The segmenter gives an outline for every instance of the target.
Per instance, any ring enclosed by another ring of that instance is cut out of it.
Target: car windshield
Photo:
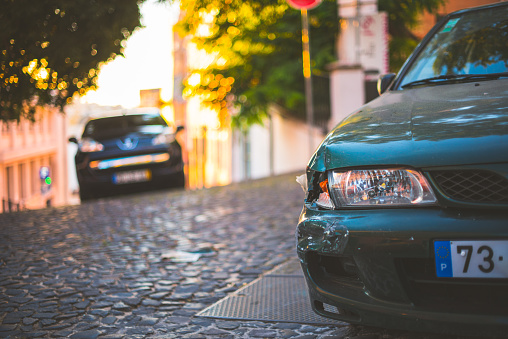
[[[435,82],[465,79],[480,79],[480,75],[486,79],[501,75],[507,76],[508,68],[508,6],[504,6],[469,12],[459,16],[452,16],[431,39],[417,57],[400,83],[400,87],[408,87],[412,84],[423,84],[427,80],[434,80]],[[475,78],[470,77],[472,74]]]
[[[102,138],[109,137],[115,137],[134,132],[138,132],[152,134],[157,134],[161,133],[168,127],[165,121],[160,115],[143,114],[141,115],[133,115],[103,118],[90,121],[86,126],[82,137]]]

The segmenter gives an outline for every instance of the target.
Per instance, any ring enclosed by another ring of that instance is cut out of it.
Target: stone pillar
[[[338,60],[327,67],[330,72],[331,110],[331,116],[328,127],[331,129],[365,103],[367,99],[366,92],[366,82],[379,74],[387,73],[387,21],[386,14],[377,12],[377,0],[337,0],[340,22],[340,33],[336,44]]]
[[[364,104],[365,100],[364,71],[360,65],[342,65],[337,62],[327,66],[330,71],[331,111],[331,115],[328,127],[329,130],[333,129],[337,124],[354,111]]]

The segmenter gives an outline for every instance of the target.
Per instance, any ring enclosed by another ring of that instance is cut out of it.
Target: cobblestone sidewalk
[[[303,193],[291,174],[257,181],[198,191],[168,191],[99,200],[81,205],[0,215],[0,337],[25,338],[52,338],[59,337],[82,338],[320,338],[436,338],[438,337],[349,326],[311,326],[302,324],[215,320],[193,316],[198,312],[258,277],[262,273],[295,256],[294,231],[302,203]]]

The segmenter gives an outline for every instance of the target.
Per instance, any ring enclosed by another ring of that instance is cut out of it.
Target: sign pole
[[[302,28],[303,64],[303,72],[305,84],[306,110],[307,123],[309,130],[309,148],[310,156],[312,156],[314,150],[313,141],[314,112],[313,107],[312,79],[311,78],[310,51],[309,38],[310,40],[309,33],[308,14],[306,8],[301,8]]]
[[[305,86],[306,110],[306,117],[308,129],[309,147],[310,157],[314,151],[313,138],[314,118],[313,101],[312,80],[311,75],[310,52],[310,44],[308,16],[308,10],[316,7],[320,4],[322,0],[286,0],[290,6],[301,11],[302,29],[302,43],[303,51],[302,55],[303,63],[303,71]]]

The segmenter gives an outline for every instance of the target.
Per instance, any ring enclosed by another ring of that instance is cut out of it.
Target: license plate
[[[121,184],[126,184],[130,183],[143,182],[151,180],[151,171],[147,169],[143,170],[140,170],[120,172],[114,174],[112,179],[114,184],[120,185]]]
[[[438,277],[456,278],[508,278],[508,240],[473,240],[469,241],[434,241],[434,248],[436,271]]]

